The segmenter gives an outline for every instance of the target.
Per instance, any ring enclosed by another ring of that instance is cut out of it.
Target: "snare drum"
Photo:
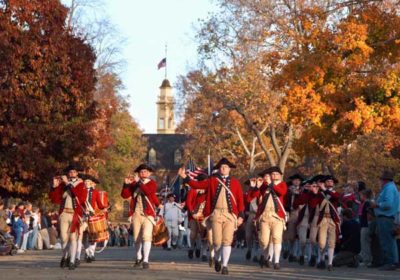
[[[109,235],[106,216],[103,214],[99,215],[97,215],[89,218],[88,222],[89,242],[92,243],[97,242],[101,242],[109,239]]]

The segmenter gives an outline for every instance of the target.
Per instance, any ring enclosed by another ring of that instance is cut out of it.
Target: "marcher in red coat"
[[[186,205],[188,214],[190,233],[191,248],[188,251],[188,255],[189,259],[193,259],[194,251],[198,259],[202,255],[203,261],[207,261],[206,250],[207,244],[205,239],[206,229],[202,224],[202,222],[204,219],[204,209],[206,201],[206,194],[204,190],[189,189],[186,201]]]
[[[161,207],[161,206],[156,194],[157,188],[156,182],[150,178],[151,174],[153,171],[152,167],[146,164],[142,164],[134,170],[138,173],[138,177],[134,178],[129,177],[125,178],[124,184],[121,193],[122,198],[127,199],[131,199],[130,208],[130,212],[133,228],[133,238],[135,243],[136,257],[137,257],[134,265],[137,267],[141,265],[145,269],[149,269],[149,263],[148,261],[151,248],[153,227],[155,224],[155,218],[157,214],[157,207]],[[142,245],[143,247],[143,258],[142,255]]]
[[[274,166],[259,174],[266,178],[263,182],[251,180],[252,189],[249,193],[249,199],[256,198],[258,199],[258,208],[255,219],[258,223],[260,228],[259,235],[260,244],[264,254],[259,264],[263,267],[264,265],[269,266],[269,257],[268,247],[270,244],[270,237],[272,237],[274,260],[274,269],[280,269],[279,261],[282,248],[282,242],[283,232],[285,228],[286,220],[286,213],[283,205],[285,196],[287,191],[287,185],[282,179],[282,172],[279,167]],[[272,184],[266,179],[270,177]]]
[[[222,274],[228,274],[228,266],[233,238],[234,231],[243,223],[244,213],[244,205],[242,188],[238,180],[230,176],[230,169],[237,167],[225,158],[222,158],[214,168],[219,170],[219,173],[206,180],[199,182],[191,180],[186,174],[184,168],[179,169],[179,175],[183,178],[185,183],[189,184],[191,188],[205,190],[207,194],[206,203],[204,211],[204,216],[209,218],[211,222],[216,256],[215,269],[218,273],[221,269],[221,263],[218,258],[222,255]]]
[[[60,264],[62,268],[68,265],[70,270],[75,269],[75,260],[79,227],[83,214],[84,204],[86,199],[87,193],[84,183],[78,176],[78,167],[75,165],[71,165],[64,171],[68,173],[68,177],[64,175],[63,176],[54,178],[53,182],[53,186],[49,193],[49,197],[52,202],[61,206],[59,212],[60,216],[59,220],[60,226],[60,234],[62,242],[63,254]],[[69,247],[69,259],[67,261],[68,249]]]

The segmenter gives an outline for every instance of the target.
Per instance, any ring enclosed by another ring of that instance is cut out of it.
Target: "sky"
[[[177,81],[177,76],[183,75],[196,66],[197,62],[197,45],[195,41],[195,27],[199,18],[206,18],[209,12],[215,9],[215,4],[209,0],[107,0],[105,10],[111,22],[115,24],[121,35],[128,40],[123,48],[122,56],[126,63],[125,71],[120,75],[125,86],[122,94],[129,95],[130,113],[146,133],[156,133],[156,104],[160,86],[164,78],[164,69],[157,70],[157,65],[160,60],[165,57],[165,48],[166,42],[168,47],[167,63],[168,71],[168,78],[172,85]]]

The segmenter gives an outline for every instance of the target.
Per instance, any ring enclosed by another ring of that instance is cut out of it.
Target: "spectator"
[[[359,263],[358,259],[358,255],[360,252],[360,225],[354,218],[353,213],[351,209],[345,209],[343,212],[343,222],[341,226],[341,230],[342,236],[339,249],[339,253],[335,256],[333,261],[333,265],[337,267],[341,266],[346,265],[350,267],[358,267]]]
[[[367,265],[368,268],[375,268],[381,266],[381,253],[379,240],[377,227],[377,223],[375,214],[374,209],[370,208],[367,213],[368,223],[369,223],[368,227],[371,247],[370,246],[372,259],[371,264]]]
[[[7,213],[4,209],[4,202],[1,198],[0,200],[0,234],[3,234],[4,236],[8,236],[10,231],[8,224],[8,223],[9,217],[8,219]]]
[[[169,239],[167,243],[167,250],[171,250],[171,246],[175,248],[176,248],[178,239],[179,237],[179,226],[181,222],[183,222],[182,210],[180,206],[175,202],[175,197],[172,193],[167,196],[168,201],[163,208],[163,211],[165,222],[169,232]]]
[[[371,210],[370,204],[371,198],[372,200],[373,193],[371,189],[365,189],[360,192],[360,196],[361,204],[359,208],[358,215],[360,223],[361,228],[361,232],[360,236],[361,240],[361,256],[364,266],[370,265],[372,260],[371,252],[371,248],[370,235],[368,224],[368,212],[370,208]]]
[[[12,230],[15,242],[15,245],[18,249],[18,253],[23,253],[24,251],[25,250],[21,249],[22,241],[24,230],[24,226],[25,224],[23,216],[23,212],[19,211],[15,210],[17,211],[14,211],[12,219]]]
[[[39,220],[40,216],[39,209],[37,206],[34,206],[30,209],[32,209],[31,214],[29,221],[29,229],[31,233],[29,234],[27,248],[29,250],[33,249],[37,249],[37,242],[39,230]]]
[[[399,196],[397,188],[393,181],[394,177],[394,173],[391,171],[384,171],[380,178],[381,186],[381,190],[376,202],[371,202],[371,207],[375,209],[375,213],[377,217],[377,226],[383,258],[383,266],[380,270],[396,270],[395,262],[396,250],[397,248],[394,233],[394,220],[399,207]]]
[[[49,230],[48,230],[51,224],[51,222],[45,210],[41,209],[40,213],[39,226],[40,230],[39,231],[38,237],[37,248],[38,250],[42,250],[44,246],[47,249],[52,249],[53,247],[50,243]]]

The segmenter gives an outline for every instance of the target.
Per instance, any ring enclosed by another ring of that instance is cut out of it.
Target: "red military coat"
[[[140,181],[129,184],[124,184],[121,193],[122,198],[127,199],[131,198],[130,209],[130,216],[134,214],[135,209],[138,196],[134,197],[135,191],[138,195],[142,195],[142,201],[144,209],[143,210],[145,215],[156,217],[156,209],[160,204],[156,194],[157,189],[157,185],[154,180],[150,180],[145,184]],[[147,196],[148,200],[145,198]]]
[[[309,213],[309,217],[308,222],[310,225],[314,217],[316,208],[321,198],[319,192],[315,194],[310,191],[303,191],[295,200],[293,204],[293,208],[296,209],[300,207],[301,205],[305,206],[300,210],[297,222],[297,225],[301,223],[304,217],[306,209],[308,208]]]
[[[201,189],[206,190],[206,202],[204,210],[204,216],[207,217],[211,215],[215,207],[215,202],[218,200],[217,191],[219,192],[222,187],[218,181],[216,176],[212,176],[206,180],[200,181],[194,181],[189,179],[189,176],[184,182],[194,189]],[[238,180],[234,178],[230,177],[230,189],[235,199],[233,199],[229,194],[229,199],[228,204],[230,204],[232,208],[232,213],[243,218],[244,218],[244,205],[243,194],[241,186]]]
[[[285,218],[285,211],[283,207],[284,197],[287,191],[287,187],[286,183],[282,181],[278,184],[274,186],[269,186],[265,183],[259,188],[255,187],[250,189],[247,198],[247,202],[251,202],[256,197],[258,202],[258,207],[255,219],[257,220],[262,214],[264,212],[266,204],[267,192],[268,188],[272,188],[276,195],[276,199],[273,195],[274,203],[276,208],[276,212],[279,217],[283,219]],[[279,199],[280,203],[275,200]]]
[[[62,183],[58,186],[56,188],[52,188],[49,193],[49,197],[52,202],[56,204],[60,205],[59,214],[61,214],[64,210],[65,204],[65,200],[63,196],[66,191],[70,190],[72,198],[74,213],[74,215],[70,231],[73,232],[79,229],[79,221],[83,214],[83,209],[85,206],[85,202],[87,194],[87,190],[82,180],[76,182],[74,187],[69,188],[69,185]]]
[[[87,197],[88,195],[88,201],[92,207],[95,212],[96,212],[99,210],[100,210],[104,209],[108,207],[108,205],[104,205],[101,199],[100,193],[98,190],[91,188],[89,190],[88,188],[88,192]]]
[[[200,204],[201,204],[206,201],[206,196],[207,196],[206,192],[201,193],[201,194],[195,189],[190,189],[187,195],[186,202],[186,206],[188,210],[189,216],[189,220],[193,220],[192,214],[199,208]]]

